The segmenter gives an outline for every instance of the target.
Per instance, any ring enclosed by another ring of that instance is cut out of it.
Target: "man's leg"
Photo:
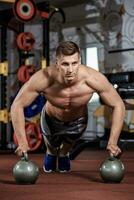
[[[58,149],[57,147],[53,147],[50,143],[46,136],[43,135],[44,140],[46,147],[47,151],[46,149],[46,153],[52,155],[56,155],[57,157]]]
[[[56,167],[57,163],[57,156],[58,148],[52,146],[46,136],[43,135],[44,140],[46,147],[47,151],[46,149],[46,152],[44,160],[43,168],[45,172],[49,172],[49,173],[53,171],[56,171],[57,165]]]
[[[60,156],[64,156],[68,155],[70,151],[71,151],[73,146],[75,143],[75,142],[71,140],[69,141],[65,142],[67,141],[63,141],[63,142],[59,150],[58,156],[59,155]]]
[[[60,147],[58,155],[58,170],[61,172],[66,172],[70,171],[71,167],[70,164],[69,153],[71,150],[75,142],[74,141],[69,139],[70,138],[66,138],[63,142],[61,146]]]

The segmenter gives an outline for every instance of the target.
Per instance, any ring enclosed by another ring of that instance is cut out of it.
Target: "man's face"
[[[61,76],[64,79],[65,83],[69,83],[73,81],[77,76],[80,63],[80,57],[78,53],[76,53],[70,56],[64,56],[64,55],[58,58],[57,59],[57,67]]]

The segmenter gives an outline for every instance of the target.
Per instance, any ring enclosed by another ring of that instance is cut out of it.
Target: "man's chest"
[[[61,88],[55,87],[55,86],[48,89],[50,90],[46,91],[45,95],[48,101],[49,101],[53,104],[63,107],[69,107],[67,106],[76,107],[86,104],[87,104],[91,97],[93,93],[93,90],[86,85],[82,85],[78,84],[80,85],[75,85],[75,87]]]

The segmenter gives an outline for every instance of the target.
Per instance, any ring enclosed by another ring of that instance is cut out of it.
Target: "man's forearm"
[[[121,104],[121,105],[114,108],[112,117],[112,121],[110,135],[108,143],[111,144],[115,144],[115,146],[118,142],[119,137],[121,132],[124,120],[125,114],[125,109],[124,104]]]
[[[24,115],[23,108],[20,108],[12,107],[11,111],[11,115],[13,127],[16,134],[17,140],[18,140],[18,144],[21,145],[26,144],[27,146],[27,141],[25,131],[25,120]]]

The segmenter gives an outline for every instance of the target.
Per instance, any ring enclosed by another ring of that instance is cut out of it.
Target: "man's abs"
[[[45,109],[48,115],[51,116],[52,116],[62,121],[71,121],[83,116],[86,116],[87,114],[87,105],[79,106],[81,107],[75,107],[71,106],[64,108],[62,108],[52,105],[48,100],[45,105]]]

